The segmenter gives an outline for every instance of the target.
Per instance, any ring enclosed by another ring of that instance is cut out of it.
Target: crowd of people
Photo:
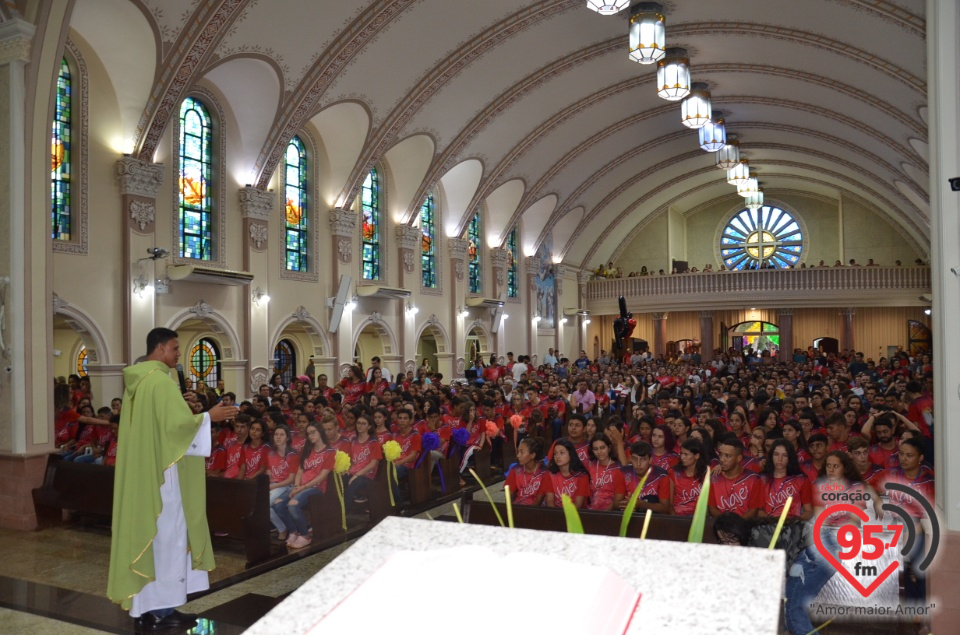
[[[338,449],[351,457],[345,496],[347,505],[362,505],[384,457],[383,443],[397,441],[401,456],[395,460],[401,480],[424,452],[431,461],[459,448],[466,468],[471,453],[489,443],[496,460],[507,443],[516,449],[517,464],[503,467],[514,504],[558,506],[564,493],[581,509],[619,512],[647,474],[637,508],[663,514],[692,515],[707,471],[712,470],[709,510],[732,543],[739,540],[737,522],[776,521],[791,497],[788,518],[801,523],[829,511],[828,493],[859,494],[861,508],[878,499],[888,482],[905,484],[933,500],[933,433],[932,364],[929,356],[901,353],[891,359],[865,360],[861,353],[829,354],[812,350],[762,360],[731,349],[708,362],[698,356],[668,361],[645,352],[620,359],[605,354],[591,361],[583,350],[573,362],[551,351],[536,368],[527,355],[476,363],[476,380],[447,383],[426,365],[417,373],[389,372],[376,357],[367,370],[354,365],[338,383],[323,375],[294,377],[286,387],[278,374],[255,395],[238,403],[234,393],[218,388],[189,390],[183,396],[197,413],[219,402],[240,405],[240,415],[212,429],[214,450],[207,462],[207,475],[243,479],[269,474],[271,516],[279,538],[295,549],[310,545],[310,530],[302,509],[310,497],[323,494]],[[65,459],[111,464],[115,459],[119,398],[94,412],[87,379],[74,376],[57,385],[56,440]],[[919,522],[926,514],[911,497],[891,491],[888,497]],[[918,575],[909,592],[923,594],[923,582]],[[837,526],[851,521],[842,513],[826,524]],[[802,629],[806,613],[798,612],[793,627]]]

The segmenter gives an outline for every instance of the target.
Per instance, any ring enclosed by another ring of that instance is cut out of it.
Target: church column
[[[578,295],[577,310],[586,308],[587,283],[592,279],[593,275],[591,271],[580,271],[577,276],[578,284]],[[583,324],[587,318],[581,315],[577,315],[577,322],[578,335],[577,344],[577,351],[570,351],[568,356],[571,360],[575,359],[579,356],[579,352],[585,350],[586,339],[585,334],[586,328]]]
[[[398,225],[395,229],[399,257],[400,287],[412,290],[420,290],[422,283],[418,262],[421,251],[422,233],[419,228],[406,225]],[[400,331],[397,335],[400,347],[399,355],[406,371],[412,365],[416,373],[417,359],[417,323],[419,308],[415,306],[414,300],[410,298],[402,303],[400,318],[397,322],[401,325]]]
[[[795,346],[793,334],[793,309],[780,309],[778,312],[778,322],[780,342],[780,355],[782,359],[789,361],[792,359]]]
[[[506,248],[491,248],[489,254],[492,268],[494,285],[492,297],[500,299],[506,300],[508,293],[506,282],[506,270],[508,265],[510,253]],[[498,355],[504,352],[506,344],[505,330],[508,325],[507,321],[502,321],[494,337],[495,341],[492,346],[493,350],[490,352],[496,352]],[[536,328],[534,325],[534,339]],[[530,302],[527,307],[531,307]]]
[[[932,632],[951,632],[960,621],[960,607],[950,600],[956,597],[956,583],[960,570],[960,462],[954,459],[960,454],[960,412],[957,388],[960,383],[960,334],[955,327],[957,317],[960,313],[960,281],[951,269],[960,271],[957,244],[960,233],[960,194],[951,190],[950,180],[960,177],[960,122],[956,119],[960,108],[960,52],[956,46],[960,36],[960,8],[954,0],[928,0],[926,4],[927,79],[930,156],[930,234],[932,262],[932,318],[935,371],[936,418],[935,425],[936,503],[941,521],[941,538],[937,556],[928,572],[928,594],[938,604],[933,613]]]
[[[0,322],[0,434],[0,473],[4,486],[0,494],[0,526],[19,529],[33,529],[36,523],[30,490],[42,482],[47,453],[53,449],[52,368],[52,312],[50,308],[51,289],[47,285],[50,263],[50,208],[41,195],[49,191],[50,159],[50,128],[47,122],[44,144],[28,132],[28,120],[33,109],[28,97],[27,81],[28,63],[34,68],[42,61],[29,58],[36,27],[15,17],[0,24],[0,110],[5,114],[0,120],[0,225],[0,288],[5,316]],[[45,157],[30,164],[27,143],[33,148],[45,148]],[[45,180],[27,188],[27,170],[35,177],[45,175]],[[45,99],[40,114],[49,112]]]
[[[330,268],[331,296],[335,296],[338,290],[341,273],[351,276],[351,290],[356,288],[356,278],[359,270],[353,263],[354,246],[359,240],[357,229],[358,225],[358,212],[342,208],[335,208],[328,214],[331,233],[331,257]],[[338,358],[337,372],[328,379],[331,386],[340,380],[340,368],[347,364],[353,364],[354,349],[353,342],[353,312],[345,308],[339,325],[335,333],[331,333],[332,355]],[[352,299],[352,291],[348,296],[348,304]]]
[[[125,155],[116,162],[116,174],[120,189],[122,215],[126,228],[123,235],[123,262],[127,265],[123,268],[122,291],[125,331],[123,341],[123,361],[130,363],[146,353],[144,349],[147,335],[155,325],[155,302],[154,284],[159,272],[156,260],[147,260],[149,249],[166,246],[159,244],[155,233],[156,199],[164,180],[164,165],[145,162],[132,156]],[[171,256],[178,245],[170,245]]]
[[[652,313],[652,317],[654,324],[654,341],[653,345],[654,351],[654,355],[663,355],[666,351],[666,325],[667,313]]]
[[[700,311],[700,318],[701,359],[703,363],[713,361],[714,357],[714,328],[713,311]]]
[[[467,285],[466,266],[469,245],[469,241],[459,238],[448,238],[447,242],[451,265],[450,288],[450,310],[454,318],[450,336],[452,340],[451,344],[453,368],[450,375],[444,374],[445,378],[460,378],[464,376],[466,361],[466,348],[467,326],[474,320],[467,310],[465,302]],[[466,316],[462,317],[460,312],[467,312]],[[442,363],[438,358],[438,364]]]
[[[555,333],[553,347],[556,351],[561,349],[561,332],[562,326],[561,322],[564,318],[563,309],[564,305],[562,300],[564,276],[570,271],[570,267],[561,263],[555,265],[555,279],[556,299],[557,297],[555,312]]]
[[[842,322],[841,337],[839,345],[841,350],[854,350],[855,345],[854,332],[854,320],[856,311],[852,308],[846,308],[841,311]]]
[[[270,220],[276,204],[276,195],[272,192],[265,192],[250,186],[239,189],[239,205],[243,221],[242,236],[246,237],[243,253],[243,269],[253,274],[254,278],[249,287],[244,290],[243,297],[244,314],[248,316],[248,328],[242,329],[247,360],[243,365],[231,364],[231,377],[223,364],[225,385],[231,390],[242,387],[251,381],[255,369],[265,369],[272,376],[276,364],[275,353],[270,341],[269,297]]]
[[[527,303],[527,310],[523,318],[526,337],[526,353],[532,355],[538,352],[536,350],[537,340],[537,324],[533,322],[534,316],[537,315],[538,307],[538,291],[537,282],[540,271],[540,259],[534,256],[529,256],[524,259],[525,268],[527,276],[527,292],[529,299]]]

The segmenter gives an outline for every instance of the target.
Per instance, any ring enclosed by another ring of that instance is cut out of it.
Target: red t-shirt
[[[817,468],[812,459],[811,460],[802,462],[800,465],[801,470],[807,477],[811,482],[815,482],[820,477],[819,472],[819,468]]]
[[[107,448],[104,457],[104,464],[110,466],[114,466],[116,463],[116,458],[118,442],[115,436]]]
[[[584,473],[573,473],[568,477],[564,477],[559,471],[556,473],[549,472],[550,476],[547,493],[553,493],[555,498],[553,503],[555,507],[562,507],[562,495],[567,494],[571,499],[575,501],[576,497],[581,496],[585,499],[590,496],[590,478],[588,474]]]
[[[697,478],[696,476],[690,477],[686,475],[683,468],[678,466],[669,471],[670,478],[674,486],[673,503],[673,510],[675,515],[688,516],[693,515],[700,493],[703,483],[702,479]]]
[[[409,456],[413,455],[414,459],[403,464],[412,470],[415,466],[416,460],[422,448],[422,437],[417,433],[412,431],[406,437],[399,432],[394,435],[393,440],[397,441],[401,447],[401,455],[395,462],[399,463]]]
[[[596,461],[591,461],[585,464],[590,475],[591,497],[588,509],[597,510],[606,510],[611,508],[616,494],[624,495],[626,491],[626,483],[619,463],[612,461],[606,466],[602,466]]]
[[[210,456],[205,458],[205,468],[207,472],[214,470],[217,470],[222,472],[226,469],[227,463],[227,450],[221,444],[217,444],[212,448]]]
[[[880,444],[875,444],[869,447],[869,459],[871,463],[881,466],[885,469],[890,469],[899,467],[899,448],[897,443],[894,443],[894,448],[887,450],[882,448]]]
[[[329,445],[331,447],[335,450],[344,452],[349,455],[350,453],[352,441],[343,434],[341,434],[337,441],[330,442]]]
[[[331,447],[327,447],[320,451],[311,450],[310,454],[303,463],[302,467],[303,473],[301,479],[301,484],[306,485],[316,478],[325,470],[333,470],[335,463],[335,452]],[[323,479],[314,486],[325,493],[326,487],[327,479]]]
[[[668,472],[658,467],[653,466],[639,498],[651,502],[667,502],[670,497],[669,488],[670,480]],[[625,497],[631,497],[639,484],[642,475],[638,475],[632,465],[627,465],[622,468],[626,486]]]
[[[270,451],[267,457],[267,469],[271,484],[283,482],[296,472],[297,458],[298,454],[292,448],[288,448],[286,455],[281,455],[274,451]]]
[[[227,452],[226,467],[222,477],[229,478],[237,478],[239,475],[239,470],[242,457],[242,451],[243,445],[236,443],[227,448]]]
[[[237,443],[238,439],[236,433],[228,428],[222,428],[218,434],[218,443],[224,446],[224,448],[228,448]]]
[[[516,505],[534,505],[538,497],[546,494],[549,486],[547,476],[549,472],[538,462],[533,473],[528,473],[522,465],[515,465],[510,471],[505,482],[505,486],[509,486],[511,492],[516,495],[512,503]]]
[[[934,471],[922,465],[916,477],[911,479],[905,475],[903,469],[899,467],[888,470],[879,481],[889,497],[889,503],[903,508],[911,517],[919,519],[926,518],[926,512],[920,504],[911,496],[892,489],[886,489],[887,483],[897,483],[915,489],[929,501],[932,507],[934,503]]]
[[[762,480],[757,474],[749,470],[742,470],[741,474],[736,479],[729,479],[721,473],[711,478],[710,497],[710,505],[717,508],[722,512],[732,512],[742,516],[751,510],[762,508],[764,503],[763,496],[764,492]]]
[[[302,450],[306,442],[306,437],[301,435],[298,431],[292,431],[291,434],[290,444],[290,448],[299,454]]]
[[[96,443],[100,448],[104,448],[108,447],[114,436],[111,426],[94,426],[97,428],[95,432],[96,439]]]
[[[854,522],[854,518],[849,511],[840,511],[830,512],[830,508],[841,503],[850,504],[866,510],[867,501],[861,497],[866,492],[865,486],[861,483],[848,484],[841,481],[831,481],[824,477],[816,481],[812,486],[813,494],[813,506],[826,509],[823,513],[828,514],[824,524],[831,526],[841,526]],[[861,500],[848,499],[843,501],[831,500],[826,500],[825,495],[842,493],[849,495],[860,494]]]
[[[73,410],[64,410],[56,414],[55,425],[55,443],[59,446],[75,439],[77,435],[79,427],[78,420],[80,415]]]
[[[803,474],[793,476],[787,476],[779,478],[770,478],[764,477],[764,510],[768,516],[779,518],[788,497],[793,496],[793,501],[787,517],[800,517],[802,505],[812,505],[812,492],[811,481]]]
[[[97,437],[96,430],[97,426],[87,424],[81,432],[77,440],[75,447],[77,450],[91,445],[95,442]]]
[[[864,473],[861,474],[861,479],[875,489],[880,485],[885,473],[885,468],[879,465],[871,464]]]
[[[673,452],[667,451],[662,455],[652,454],[651,459],[652,464],[657,467],[666,471],[668,471],[679,463],[679,455]]]
[[[343,382],[343,389],[344,393],[342,401],[343,405],[354,405],[358,403],[363,395],[367,392],[368,386],[367,382],[357,382],[355,383],[345,379]]]
[[[381,446],[386,442],[394,439],[394,434],[389,430],[384,430],[376,433],[376,437]]]
[[[254,478],[254,474],[266,463],[266,459],[270,451],[269,445],[262,443],[255,448],[248,444],[242,445],[242,460],[246,466],[245,479],[250,479]]]
[[[568,404],[562,397],[551,398],[549,397],[543,401],[547,406],[547,411],[551,408],[555,409],[559,417],[563,417],[566,413]],[[548,412],[544,412],[545,418]]]
[[[927,396],[921,396],[916,399],[909,405],[906,416],[909,420],[918,426],[922,435],[927,439],[932,439],[933,415],[933,400]]]
[[[762,471],[762,458],[754,457],[743,454],[740,467],[758,474]]]
[[[352,475],[357,473],[362,469],[366,467],[372,462],[376,462],[383,458],[382,447],[375,437],[371,437],[367,441],[362,443],[356,440],[352,441],[350,450],[351,466],[348,473]],[[376,475],[378,468],[377,466],[363,476],[372,480]]]

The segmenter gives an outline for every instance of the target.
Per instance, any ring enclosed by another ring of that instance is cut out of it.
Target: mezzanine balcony
[[[586,284],[586,308],[599,315],[619,313],[618,297],[624,295],[632,312],[650,312],[707,309],[837,307],[919,306],[927,303],[919,297],[931,293],[931,272],[929,267],[885,267],[845,266],[801,269],[779,269],[727,272],[694,273],[614,279],[595,279]]]

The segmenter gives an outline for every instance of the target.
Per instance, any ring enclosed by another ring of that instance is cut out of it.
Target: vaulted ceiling
[[[586,9],[586,0],[215,0],[76,0],[70,26],[96,50],[114,81],[122,113],[118,133],[140,157],[150,160],[186,92],[206,81],[227,99],[239,132],[230,159],[238,181],[267,186],[289,139],[309,125],[322,139],[335,185],[323,195],[334,205],[350,205],[369,167],[384,159],[402,176],[402,194],[393,197],[395,219],[411,222],[426,191],[441,186],[445,194],[445,229],[451,236],[464,228],[471,211],[484,201],[490,213],[487,242],[498,243],[522,217],[524,250],[529,251],[552,229],[556,259],[587,268],[614,253],[635,226],[670,205],[689,211],[733,193],[712,155],[699,150],[696,133],[680,124],[680,105],[656,97],[654,68],[628,60],[628,10],[606,17]],[[851,197],[887,218],[911,242],[927,252],[929,233],[924,2],[920,0],[666,0],[667,44],[689,50],[693,80],[707,83],[731,133],[735,133],[765,189]]]

